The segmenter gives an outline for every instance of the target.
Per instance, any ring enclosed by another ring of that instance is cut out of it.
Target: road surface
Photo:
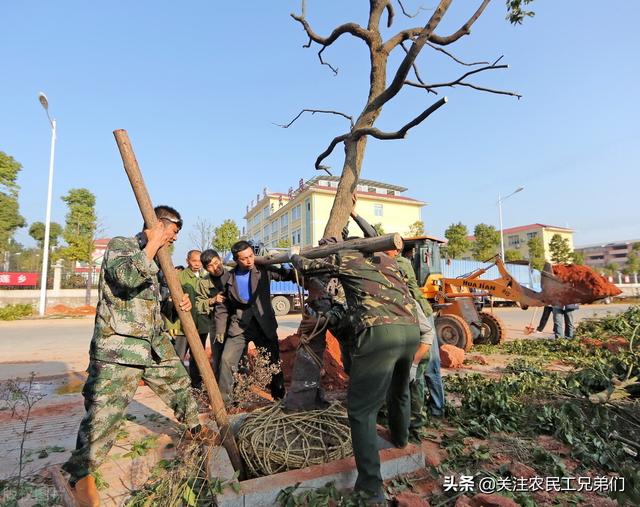
[[[0,322],[0,380],[18,377],[25,378],[33,371],[40,377],[84,371],[88,364],[88,353],[93,327],[93,317],[80,318],[40,319]],[[535,310],[531,308],[525,311],[518,308],[497,308],[493,311],[503,320],[507,329],[507,339],[515,339],[524,337],[524,328],[533,319],[534,327],[539,322],[541,310],[534,315]],[[584,306],[575,312],[576,323],[582,319],[612,312],[622,312],[629,306],[622,304]],[[284,337],[294,332],[300,319],[300,313],[294,313],[283,317],[278,317],[280,338]],[[547,336],[551,336],[551,318],[546,328]]]

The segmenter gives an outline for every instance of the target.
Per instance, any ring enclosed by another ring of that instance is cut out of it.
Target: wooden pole
[[[356,238],[335,243],[331,243],[317,247],[306,247],[300,251],[300,255],[309,259],[316,259],[337,253],[343,250],[358,250],[365,253],[370,253],[396,249],[401,250],[403,246],[403,240],[399,233],[391,233],[386,235],[367,238]],[[259,265],[263,265],[285,263],[290,261],[291,253],[287,252],[268,256],[256,257],[255,263]]]
[[[223,444],[236,471],[243,473],[242,461],[230,427],[228,417],[218,385],[199,337],[197,329],[190,312],[181,311],[177,303],[183,299],[183,290],[173,265],[169,249],[165,246],[157,252],[156,258],[163,272],[190,348],[192,358],[196,361],[212,406],[214,418],[220,430]],[[158,222],[155,213],[126,130],[120,129],[113,132],[122,158],[124,167],[130,182],[145,223],[147,227],[152,227]]]

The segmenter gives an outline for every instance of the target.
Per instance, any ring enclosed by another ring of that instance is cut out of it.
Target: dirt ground
[[[64,463],[75,444],[76,432],[84,411],[81,389],[85,378],[84,373],[70,369],[86,362],[92,319],[86,318],[0,323],[0,350],[2,378],[12,378],[13,373],[31,371],[24,368],[44,363],[58,363],[57,368],[66,368],[63,375],[37,376],[33,389],[44,397],[31,410],[27,425],[6,410],[0,411],[0,481],[15,476],[19,467],[20,447],[24,436],[22,476],[44,475],[48,465]],[[147,387],[141,386],[129,408],[120,438],[100,471],[103,481],[101,495],[104,506],[120,506],[130,492],[143,485],[158,460],[171,458],[180,439],[181,429],[171,412]],[[471,350],[462,368],[453,370],[443,369],[443,375],[476,373],[497,378],[514,356],[503,354],[477,354]],[[519,462],[513,451],[515,442],[498,438],[491,441],[469,440],[468,444],[476,447],[489,446],[492,459],[528,472],[527,464]],[[498,309],[499,314],[506,323],[510,339],[524,338],[524,328],[534,314],[516,309]],[[430,460],[433,467],[447,456],[438,444],[453,428],[439,419],[429,431],[425,445],[431,445]],[[391,483],[390,488],[407,495],[416,493],[437,492],[443,487],[426,472],[405,478],[412,485],[409,492]],[[550,449],[563,458],[569,473],[576,469],[561,443],[543,436],[537,444]],[[625,311],[626,305],[586,307],[580,318],[590,318],[594,312]],[[294,315],[281,320],[281,335],[287,336],[296,326],[300,316]],[[556,505],[557,498],[541,492],[536,498],[536,505]],[[608,499],[593,494],[584,505],[616,505]],[[48,482],[39,479],[39,488],[51,496],[55,493]],[[547,368],[567,372],[567,365],[552,363]],[[332,390],[331,399],[342,399],[344,392]],[[529,338],[548,337],[549,333],[528,336]],[[13,339],[8,338],[4,330],[10,330]],[[452,397],[447,403],[456,403]],[[77,359],[69,360],[75,354]]]

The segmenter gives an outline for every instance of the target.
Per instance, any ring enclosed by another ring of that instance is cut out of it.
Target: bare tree
[[[305,108],[292,120],[279,126],[287,128],[305,112],[340,115],[350,121],[350,130],[335,137],[315,161],[315,169],[329,171],[323,162],[339,144],[344,144],[345,156],[341,176],[330,217],[323,236],[339,236],[348,219],[352,206],[352,199],[361,170],[368,136],[383,140],[404,139],[411,128],[420,124],[447,101],[446,97],[440,98],[396,131],[383,131],[373,126],[384,106],[396,96],[405,85],[425,90],[426,95],[437,95],[440,89],[447,87],[466,87],[485,92],[520,97],[514,92],[490,88],[471,82],[470,78],[487,71],[504,69],[508,66],[500,63],[502,56],[490,63],[485,61],[466,63],[443,48],[470,34],[472,26],[484,12],[490,0],[482,0],[476,10],[452,34],[440,35],[435,31],[454,0],[441,0],[424,25],[401,30],[385,40],[381,32],[380,23],[386,14],[386,27],[390,28],[394,20],[394,0],[369,0],[369,15],[366,27],[353,22],[345,23],[337,27],[326,37],[316,33],[307,20],[305,14],[305,1],[303,0],[300,14],[291,14],[292,18],[301,24],[310,41],[303,46],[309,48],[314,43],[320,46],[318,57],[321,64],[328,66],[336,75],[338,70],[324,59],[323,52],[346,33],[360,40],[368,47],[370,66],[369,90],[365,106],[355,118],[345,113],[333,110]],[[465,68],[458,78],[443,82],[427,83],[421,78],[416,59],[425,46],[434,49]],[[507,0],[507,18],[513,25],[534,14],[523,7],[533,0]],[[389,55],[396,50],[404,51],[405,55],[387,84]],[[409,14],[402,2],[397,1],[406,18],[414,18],[427,9],[419,8],[415,14]],[[415,80],[409,79],[412,72]]]
[[[215,226],[205,218],[198,217],[193,226],[193,231],[188,235],[194,247],[201,251],[212,248],[213,241],[215,233]]]

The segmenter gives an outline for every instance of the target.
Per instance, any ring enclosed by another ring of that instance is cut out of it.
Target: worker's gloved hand
[[[318,246],[323,246],[331,244],[335,244],[339,242],[338,238],[331,236],[333,237],[328,237],[320,239],[318,242]]]
[[[415,382],[417,377],[417,371],[418,365],[414,363],[412,363],[410,370],[409,376],[410,382],[411,383]]]
[[[224,334],[216,334],[215,337],[215,341],[219,343],[224,343]]]

